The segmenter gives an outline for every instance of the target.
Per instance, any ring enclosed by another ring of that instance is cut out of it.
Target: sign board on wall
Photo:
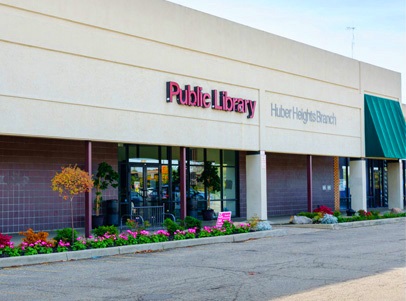
[[[167,82],[166,86],[167,96],[166,100],[168,103],[172,103],[174,98],[179,105],[185,105],[194,107],[209,108],[229,112],[243,113],[247,114],[247,118],[254,118],[256,106],[256,101],[235,97],[229,96],[227,91],[222,91],[212,90],[211,93],[204,93],[202,87],[197,86],[192,89],[190,85],[186,85],[183,90],[177,82]]]
[[[271,117],[292,119],[293,120],[300,120],[303,124],[312,123],[319,123],[333,125],[337,125],[337,119],[334,112],[327,114],[319,110],[309,110],[309,108],[303,108],[295,106],[289,107],[282,105],[284,104],[271,103]]]
[[[305,135],[312,133],[321,133],[333,135],[338,139],[349,138],[349,137],[360,138],[361,134],[361,112],[359,108],[355,106],[350,106],[347,104],[342,104],[326,101],[313,99],[303,98],[297,96],[277,94],[278,93],[266,92],[266,105],[264,109],[266,113],[266,126],[276,130],[287,129],[290,131],[299,131]],[[321,141],[326,137],[320,137]],[[359,141],[353,141],[351,142],[359,143]]]

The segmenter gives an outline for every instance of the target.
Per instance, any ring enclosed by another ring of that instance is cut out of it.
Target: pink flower
[[[159,230],[155,233],[158,235],[162,235],[169,236],[170,234],[165,230]]]

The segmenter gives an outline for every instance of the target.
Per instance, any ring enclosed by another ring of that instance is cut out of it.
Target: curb
[[[331,230],[335,230],[355,228],[369,226],[381,225],[386,224],[391,224],[405,222],[406,218],[402,217],[398,218],[389,218],[385,219],[369,220],[352,222],[333,224],[293,224],[283,225],[287,227],[309,228],[324,229]]]
[[[45,254],[26,256],[0,258],[0,268],[15,267],[39,264],[65,261],[87,259],[92,259],[101,257],[136,253],[146,251],[160,251],[178,248],[190,247],[202,245],[239,242],[254,239],[283,236],[287,235],[287,229],[273,229],[275,230],[270,230],[255,232],[230,235],[213,237],[164,242],[158,243],[144,244],[96,249],[91,249],[79,251],[71,251],[59,253]]]

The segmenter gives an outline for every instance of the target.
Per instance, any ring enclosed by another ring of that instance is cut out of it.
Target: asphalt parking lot
[[[0,269],[0,299],[5,300],[406,300],[406,229],[405,220],[397,223],[359,228],[332,230],[289,228],[286,236],[249,240],[244,242],[215,244],[168,250],[161,252],[149,252],[56,263]]]

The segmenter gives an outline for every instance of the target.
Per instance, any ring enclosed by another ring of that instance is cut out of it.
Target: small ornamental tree
[[[56,174],[51,181],[53,191],[57,191],[62,199],[70,201],[71,213],[72,239],[72,242],[74,239],[74,234],[73,211],[73,198],[77,195],[81,193],[88,192],[93,186],[93,182],[91,176],[86,172],[80,169],[77,165],[73,166],[70,165],[66,167],[62,167],[61,172]]]
[[[220,191],[221,187],[221,183],[220,178],[218,175],[217,168],[213,165],[211,161],[206,161],[204,164],[204,170],[198,179],[199,182],[203,182],[203,183],[207,190],[208,195],[207,198],[207,209],[210,209],[210,196],[211,192],[213,192]]]
[[[114,188],[118,187],[119,174],[106,162],[103,162],[98,165],[98,169],[96,174],[94,177],[94,185],[96,192],[96,197],[94,202],[95,204],[95,215],[99,217],[100,211],[100,207],[103,200],[102,196],[102,192],[110,186]]]

